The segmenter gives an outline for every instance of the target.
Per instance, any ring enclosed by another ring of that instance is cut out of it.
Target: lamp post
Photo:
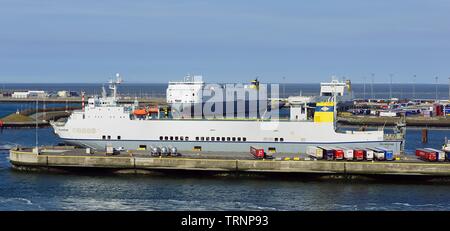
[[[435,80],[436,83],[435,84],[435,99],[437,103],[438,99],[438,78],[436,75]]]
[[[389,96],[391,100],[392,98],[392,80],[393,74],[390,74],[390,82],[389,93],[390,91]]]
[[[375,99],[373,90],[374,78],[374,73],[371,74],[372,79],[371,86],[371,96],[372,100],[374,97]]]
[[[363,97],[365,101],[366,98],[366,77],[364,77],[363,88]]]

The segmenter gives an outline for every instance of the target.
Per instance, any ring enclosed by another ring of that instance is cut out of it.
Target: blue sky
[[[88,0],[66,1],[0,0],[0,82],[103,82],[119,71],[127,82],[165,82],[182,78],[187,73],[202,74],[208,82],[245,82],[257,76],[264,82],[288,82],[297,83],[327,81],[331,75],[349,78],[354,82],[370,81],[371,72],[375,74],[375,82],[389,82],[389,74],[394,73],[394,82],[412,82],[412,75],[417,74],[417,82],[434,83],[434,77],[439,75],[439,82],[447,84],[450,73],[450,1],[418,0],[392,1],[382,0],[354,0],[328,1],[320,0],[298,1],[209,1],[146,1]]]

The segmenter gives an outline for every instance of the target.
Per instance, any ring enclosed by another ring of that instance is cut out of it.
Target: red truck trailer
[[[436,161],[437,159],[436,152],[430,150],[424,149],[416,149],[416,156],[423,160],[430,161]]]
[[[261,159],[265,158],[265,153],[263,148],[259,147],[250,146],[250,152],[254,157],[256,159]]]

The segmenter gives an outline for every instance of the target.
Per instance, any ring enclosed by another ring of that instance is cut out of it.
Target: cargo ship
[[[251,146],[260,147],[273,153],[306,153],[308,146],[329,146],[352,149],[360,147],[369,148],[386,148],[397,154],[401,152],[404,142],[404,134],[386,134],[383,129],[372,131],[356,131],[348,130],[344,131],[336,128],[335,107],[337,100],[313,103],[313,107],[306,102],[297,101],[289,107],[290,115],[288,119],[266,118],[182,118],[168,118],[157,108],[150,111],[140,111],[136,113],[139,108],[139,104],[126,105],[118,104],[117,88],[122,80],[110,81],[111,94],[89,98],[81,110],[75,111],[64,121],[52,121],[51,124],[56,134],[66,143],[96,149],[104,149],[109,146],[120,147],[131,150],[139,149],[144,150],[150,150],[154,147],[175,147],[179,152],[188,151],[248,152]]]

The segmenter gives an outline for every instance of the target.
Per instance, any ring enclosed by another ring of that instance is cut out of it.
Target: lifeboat
[[[148,115],[148,111],[145,109],[137,109],[133,111],[133,114],[136,116],[144,116]]]
[[[158,113],[159,111],[158,107],[151,107],[148,109],[148,113],[151,114]]]

